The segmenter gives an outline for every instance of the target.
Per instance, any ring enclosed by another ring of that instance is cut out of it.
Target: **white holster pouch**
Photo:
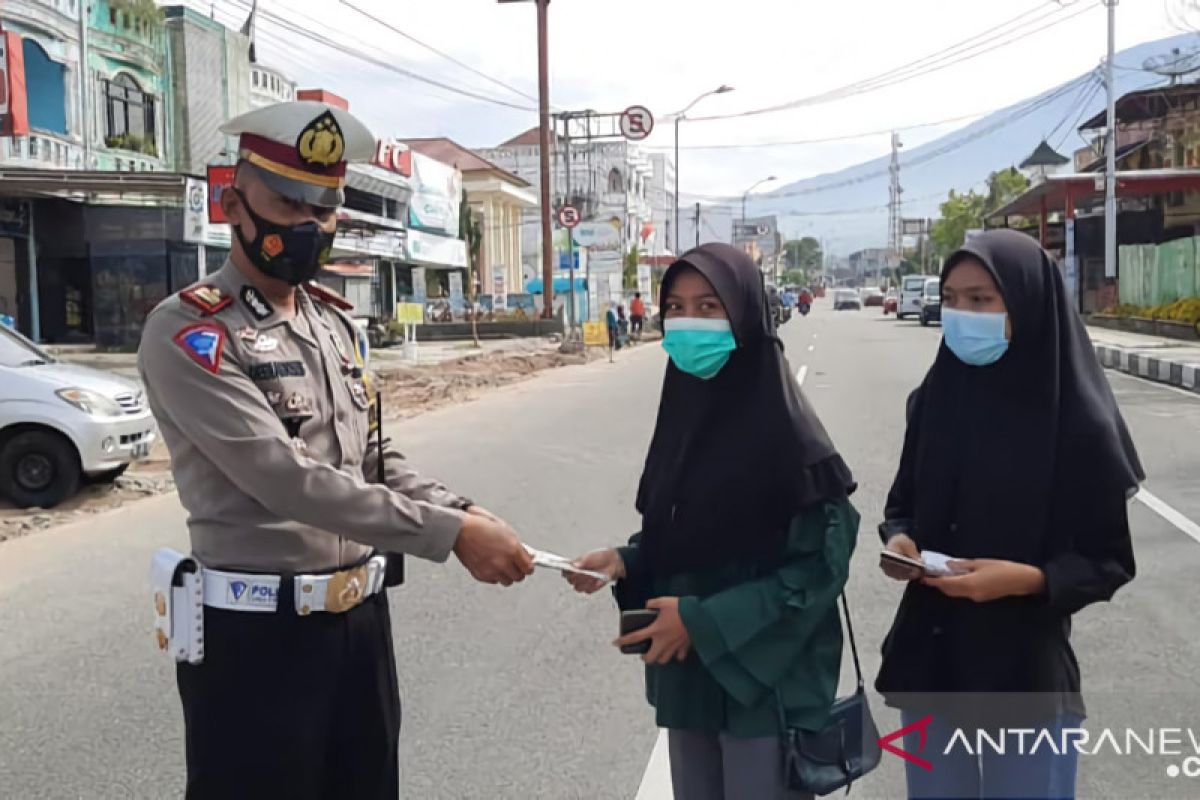
[[[153,589],[154,633],[158,650],[172,656],[176,662],[198,664],[203,661],[203,579],[199,563],[193,557],[163,547],[154,554],[151,569],[151,580]]]

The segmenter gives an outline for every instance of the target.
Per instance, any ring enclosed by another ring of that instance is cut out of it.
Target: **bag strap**
[[[850,612],[845,591],[841,591],[841,599],[852,656],[856,674],[857,685],[857,689],[860,693],[864,688],[864,682],[856,641],[853,630]]]
[[[844,589],[840,595],[846,625],[846,629],[849,639],[856,676],[856,691],[860,693],[864,690],[864,683],[862,671],[846,595]],[[788,731],[785,712],[780,691],[775,687],[776,702],[781,731]]]

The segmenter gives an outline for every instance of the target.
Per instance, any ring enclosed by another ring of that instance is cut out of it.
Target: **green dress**
[[[686,661],[646,667],[647,699],[655,707],[658,727],[728,734],[740,738],[778,736],[780,699],[789,725],[816,731],[825,725],[837,690],[843,642],[837,599],[846,581],[860,516],[844,498],[804,509],[791,522],[782,563],[770,570],[749,563],[732,563],[702,574],[683,573],[667,577],[649,576],[635,536],[628,547],[619,548],[631,581],[641,576],[653,597],[679,597],[679,613],[693,643]],[[617,594],[624,607],[630,592],[619,584]]]

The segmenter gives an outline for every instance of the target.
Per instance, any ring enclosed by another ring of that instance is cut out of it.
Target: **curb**
[[[1137,377],[1165,384],[1195,393],[1200,394],[1200,364],[1181,362],[1111,345],[1095,344],[1094,347],[1100,362],[1104,367]]]

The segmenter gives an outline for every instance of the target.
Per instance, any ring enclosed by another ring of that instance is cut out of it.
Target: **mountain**
[[[950,189],[965,191],[982,183],[990,173],[1019,163],[1034,150],[1048,130],[1059,128],[1050,143],[1056,145],[1065,138],[1060,152],[1069,157],[1081,144],[1079,137],[1069,133],[1068,125],[1076,126],[1104,108],[1105,94],[1102,89],[1093,94],[1089,74],[1084,74],[1040,94],[993,113],[951,133],[914,148],[901,150],[901,183],[904,191],[902,216],[938,218],[940,204]],[[814,216],[781,216],[780,226],[786,236],[800,235],[801,223],[813,223],[802,234],[829,237],[829,251],[842,255],[864,247],[877,247],[886,244],[887,210],[860,211],[887,205],[890,154],[835,172],[801,180],[755,196],[749,203],[750,215],[804,211]],[[1186,51],[1196,48],[1197,38],[1192,33],[1127,48],[1116,56],[1116,83],[1118,95],[1150,85],[1156,76],[1138,69],[1148,57],[1169,53],[1174,46]],[[828,213],[854,210],[853,214]]]

